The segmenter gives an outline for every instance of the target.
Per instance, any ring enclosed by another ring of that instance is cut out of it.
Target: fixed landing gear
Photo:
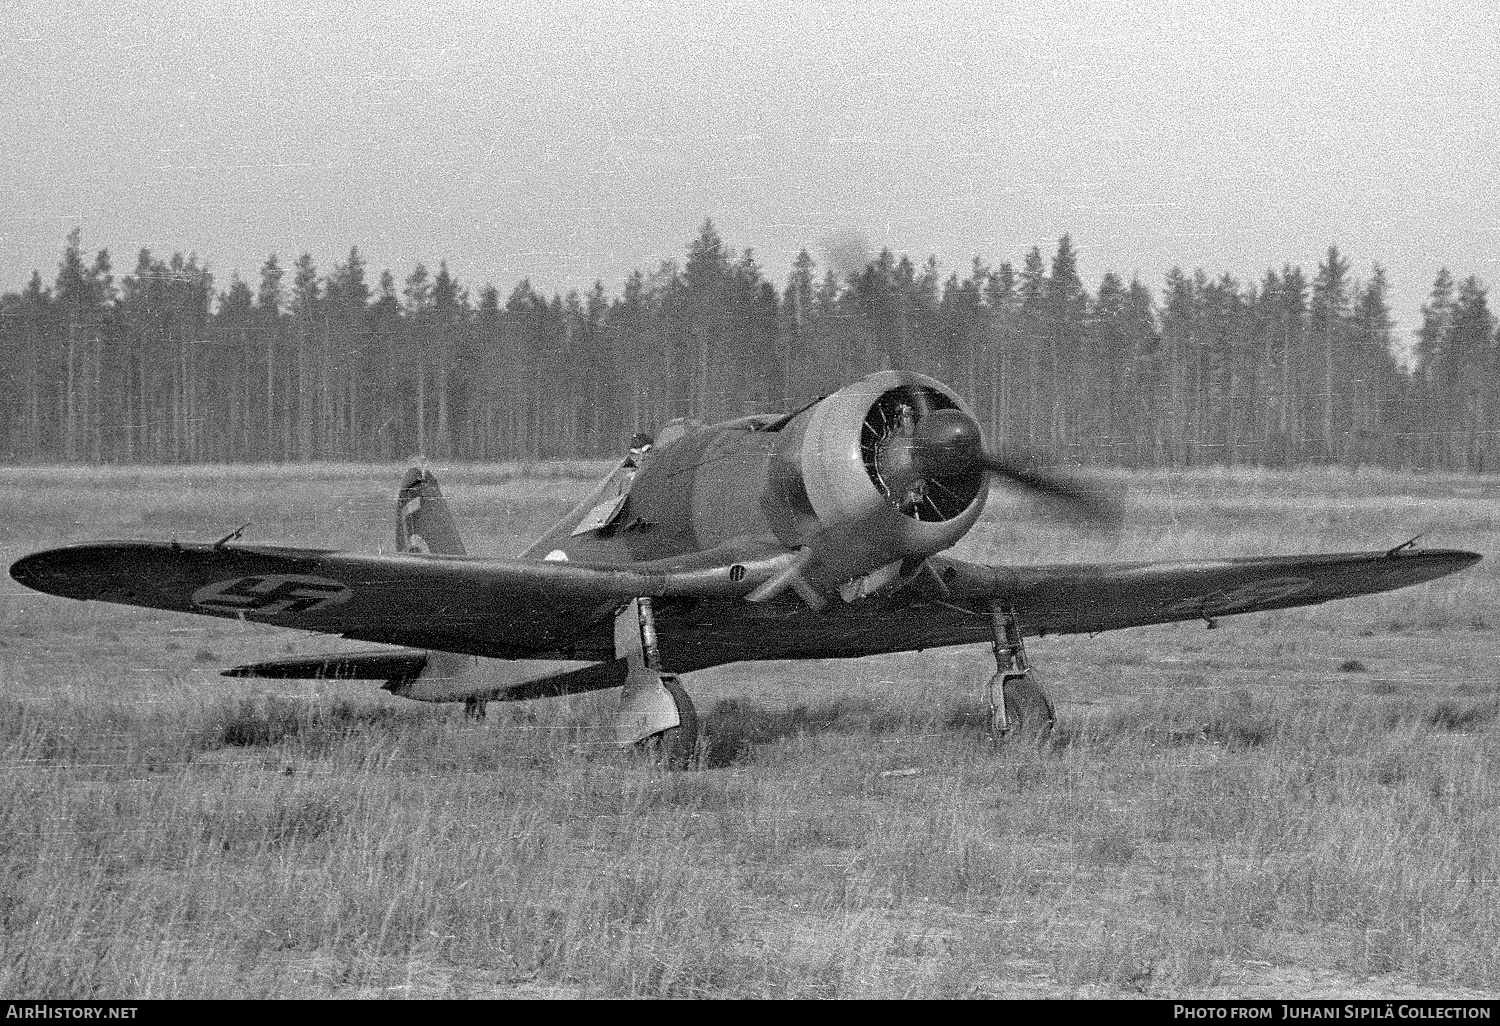
[[[617,657],[627,661],[627,675],[615,721],[616,740],[624,747],[634,746],[646,753],[662,768],[677,770],[689,768],[695,760],[698,740],[698,720],[693,703],[676,676],[661,669],[653,614],[650,598],[633,598],[615,617],[615,649]]]
[[[990,680],[987,690],[990,736],[995,740],[1018,737],[1040,740],[1053,730],[1056,720],[1054,706],[1045,691],[1032,676],[1014,609],[1008,605],[996,604],[991,607],[993,642],[998,672]]]

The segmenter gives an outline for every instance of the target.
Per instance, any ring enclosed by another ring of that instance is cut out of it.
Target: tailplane
[[[397,504],[396,542],[398,551],[406,553],[428,553],[444,555],[465,555],[466,551],[436,478],[423,467],[412,467],[403,478]]]

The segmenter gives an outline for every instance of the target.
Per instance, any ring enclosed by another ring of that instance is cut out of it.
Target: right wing
[[[55,595],[246,620],[388,644],[502,658],[614,659],[613,614],[630,597],[739,599],[785,567],[793,555],[778,546],[726,548],[657,563],[610,567],[538,560],[368,554],[308,549],[141,542],[107,542],[59,548],[26,556],[11,567],[11,575],[25,586]]]

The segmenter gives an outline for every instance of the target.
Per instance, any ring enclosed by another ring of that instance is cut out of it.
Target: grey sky
[[[1400,327],[1408,332],[1439,265],[1492,281],[1500,254],[1500,15],[1492,4],[1093,3],[1088,5],[735,5],[731,14],[690,6],[556,2],[454,5],[373,2],[339,7],[199,2],[188,4],[36,4],[6,13],[0,40],[0,291],[19,287],[34,267],[50,282],[66,231],[80,224],[87,249],[110,247],[118,274],[129,272],[137,248],[196,250],[224,285],[234,269],[253,282],[264,255],[311,252],[326,271],[356,243],[376,271],[445,259],[464,283],[510,286],[526,274],[547,291],[603,281],[615,293],[627,272],[679,254],[706,215],[735,249],[751,247],[779,285],[795,252],[849,232],[963,273],[975,254],[994,264],[1072,233],[1091,290],[1106,270],[1139,275],[1155,291],[1173,264],[1250,279],[1288,260],[1311,271],[1331,240],[1351,256],[1362,279],[1375,259],[1388,266]]]

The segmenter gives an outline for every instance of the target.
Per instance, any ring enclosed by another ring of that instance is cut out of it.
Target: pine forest
[[[88,256],[77,231],[69,235],[51,284],[37,271],[23,289],[0,296],[0,456],[15,464],[442,459],[482,461],[556,459],[621,455],[631,435],[682,415],[711,420],[793,409],[882,366],[922,371],[964,395],[994,442],[1036,448],[1052,462],[1135,467],[1333,463],[1422,470],[1491,471],[1500,466],[1500,343],[1482,282],[1438,272],[1408,354],[1400,356],[1380,265],[1361,274],[1335,245],[1311,271],[1290,264],[1246,280],[1174,269],[1156,286],[1106,273],[1091,292],[1080,278],[1073,239],[991,268],[977,259],[962,274],[884,251],[857,266],[831,268],[800,252],[783,285],[768,280],[751,251],[734,251],[707,221],[683,256],[631,275],[619,288],[545,296],[524,279],[508,291],[462,284],[446,264],[373,277],[356,247],[329,271],[304,254],[289,266],[270,255],[252,283],[233,274],[221,287],[194,256],[163,258],[143,249],[123,276],[106,250]]]

